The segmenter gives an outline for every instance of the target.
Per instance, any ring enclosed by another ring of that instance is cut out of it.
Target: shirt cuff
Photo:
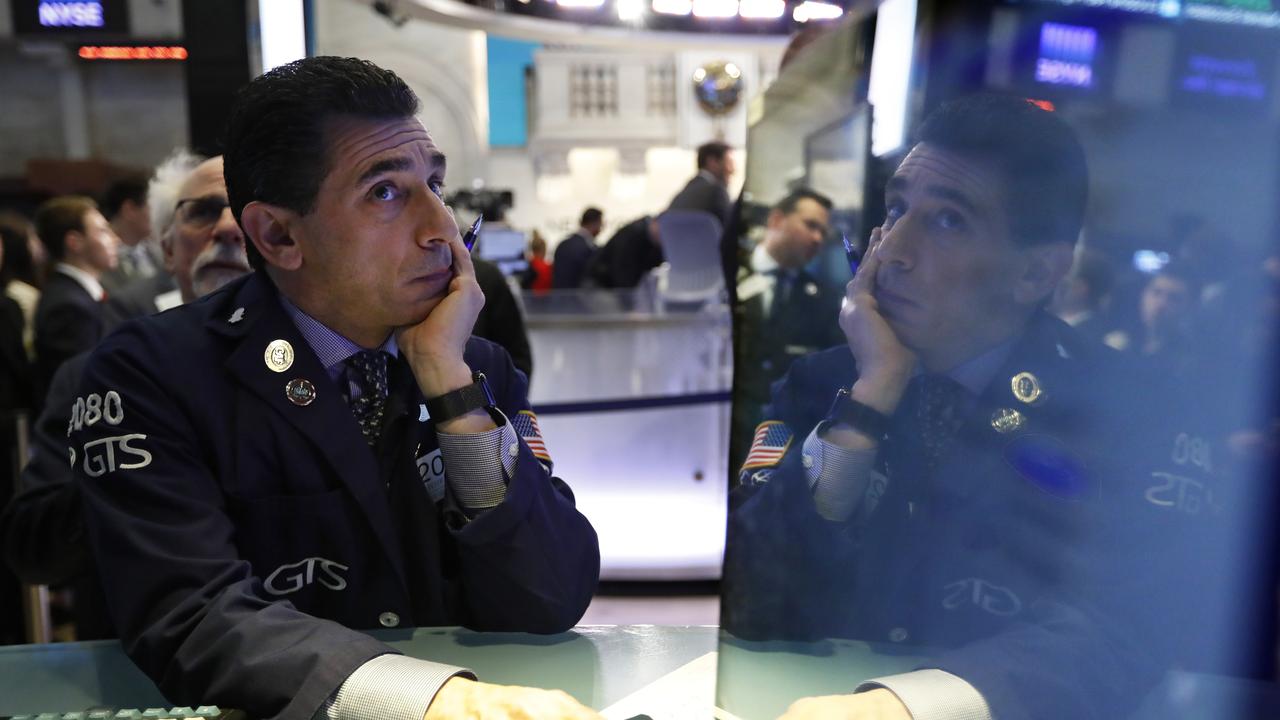
[[[822,423],[807,436],[802,449],[802,460],[817,512],[826,519],[833,521],[844,521],[850,517],[867,494],[868,482],[877,454],[876,448],[856,450],[846,449],[827,442],[819,436]]]
[[[422,720],[430,704],[441,687],[451,678],[459,675],[476,679],[470,670],[394,654],[385,654],[369,660],[354,671],[315,716],[316,720]]]
[[[519,440],[510,422],[502,414],[503,424],[492,430],[480,433],[463,434],[437,433],[447,481],[460,505],[465,509],[477,510],[495,507],[505,499],[508,478],[513,477],[519,450]]]
[[[855,693],[878,688],[889,689],[906,706],[914,720],[992,720],[990,709],[979,691],[960,677],[938,669],[923,669],[915,671],[868,680],[857,687]]]

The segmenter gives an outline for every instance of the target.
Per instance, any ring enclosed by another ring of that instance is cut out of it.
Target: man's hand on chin
[[[448,241],[452,256],[452,276],[442,297],[434,303],[425,318],[415,325],[398,328],[396,337],[398,347],[410,364],[422,392],[428,397],[435,397],[472,383],[471,374],[463,359],[464,350],[479,313],[484,304],[484,296],[476,280],[470,255],[457,236]]]
[[[857,694],[825,696],[804,698],[793,703],[779,720],[912,720],[911,714],[891,691],[884,689],[876,689]]]
[[[490,684],[453,676],[439,691],[425,714],[424,720],[453,720],[463,718],[481,718],[488,720],[600,720],[600,716],[563,691]]]

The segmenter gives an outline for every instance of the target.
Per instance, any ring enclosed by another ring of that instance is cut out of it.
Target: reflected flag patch
[[[789,447],[793,436],[784,423],[777,421],[767,421],[762,423],[757,427],[749,453],[742,467],[743,471],[759,468],[772,468],[778,464]]]
[[[545,445],[536,416],[531,410],[521,410],[511,421],[515,431],[525,442],[536,458],[548,463],[552,462]]]

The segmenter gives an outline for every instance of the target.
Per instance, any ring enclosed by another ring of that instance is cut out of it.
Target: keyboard
[[[33,715],[0,716],[0,720],[247,720],[247,716],[240,711],[223,709],[213,706],[202,706],[195,708],[183,707],[135,709],[119,709],[97,708],[78,712],[58,713],[44,713]]]

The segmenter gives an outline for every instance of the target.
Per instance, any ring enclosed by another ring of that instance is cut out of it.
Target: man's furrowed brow
[[[362,173],[356,183],[357,186],[361,186],[373,179],[383,174],[408,171],[414,168],[415,162],[413,158],[406,156],[379,159]],[[446,156],[441,152],[437,151],[431,153],[428,157],[428,171],[438,167],[442,173],[447,163]]]
[[[939,185],[932,185],[927,188],[927,193],[933,197],[948,201],[960,207],[967,212],[977,214],[977,206],[966,194],[953,188]]]

